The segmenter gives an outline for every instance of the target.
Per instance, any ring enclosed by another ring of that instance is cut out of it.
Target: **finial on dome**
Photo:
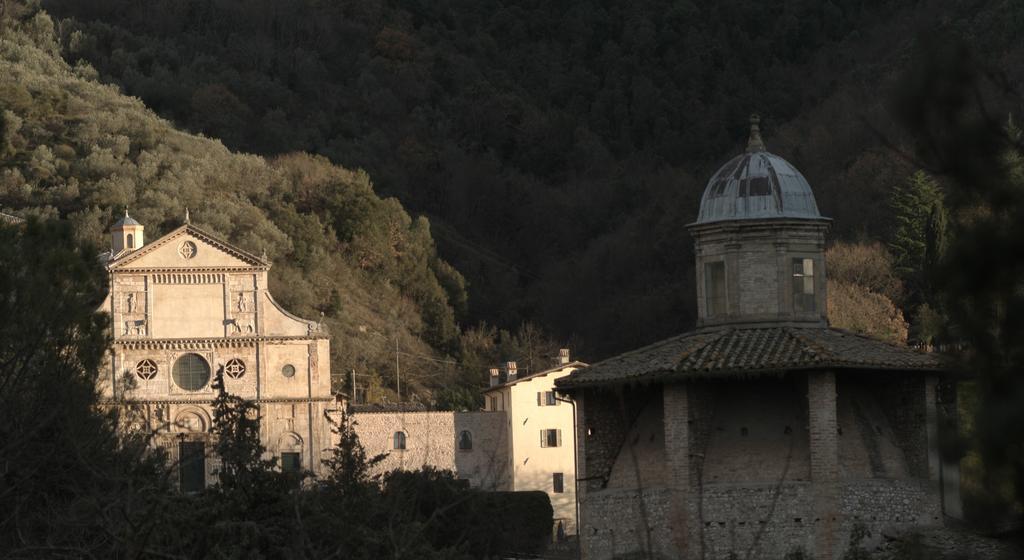
[[[758,114],[755,113],[750,116],[750,134],[746,150],[748,152],[765,151],[765,146],[759,129],[760,118]]]
[[[190,224],[190,215],[188,207],[186,207],[185,210],[184,223],[186,224]]]
[[[128,210],[128,208],[126,204],[124,211],[124,217],[129,217]]]

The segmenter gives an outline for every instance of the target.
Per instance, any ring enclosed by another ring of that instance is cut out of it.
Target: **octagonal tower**
[[[730,324],[785,323],[826,326],[826,287],[824,253],[825,235],[832,221],[820,215],[810,186],[801,173],[784,159],[766,151],[759,129],[759,116],[753,115],[750,120],[750,134],[746,151],[727,162],[712,176],[704,192],[697,221],[687,226],[695,240],[698,311],[698,327]]]

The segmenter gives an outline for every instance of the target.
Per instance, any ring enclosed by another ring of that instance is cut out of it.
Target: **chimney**
[[[506,363],[507,383],[515,380],[517,376],[517,365],[515,361],[508,361]]]
[[[570,350],[567,348],[561,348],[559,352],[556,365],[565,365],[570,363]]]
[[[499,368],[491,368],[489,371],[490,381],[489,386],[492,387],[496,386],[500,384],[500,372]]]

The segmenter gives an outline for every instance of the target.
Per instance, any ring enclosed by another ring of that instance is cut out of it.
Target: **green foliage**
[[[8,558],[34,558],[73,555],[81,557],[111,557],[118,550],[126,556],[142,554],[146,538],[160,523],[159,502],[151,497],[169,494],[162,454],[149,451],[147,434],[132,430],[115,433],[116,425],[130,426],[133,418],[129,411],[102,405],[97,401],[97,384],[110,369],[102,366],[109,342],[107,317],[96,312],[105,294],[104,275],[95,257],[95,247],[77,242],[68,224],[31,219],[24,225],[0,225],[0,256],[5,264],[0,271],[0,312],[5,319],[0,325],[0,455],[3,464],[0,488],[0,548]]]
[[[890,202],[894,217],[894,227],[889,245],[893,253],[895,267],[909,288],[909,300],[914,306],[937,300],[930,280],[943,255],[947,241],[947,213],[944,202],[944,194],[938,183],[923,171],[918,170],[902,184],[893,190]]]
[[[268,159],[232,152],[219,142],[179,132],[140,103],[86,77],[78,68],[71,68],[46,44],[53,44],[53,25],[45,12],[33,12],[3,28],[0,38],[0,205],[28,214],[67,218],[82,238],[102,247],[109,241],[105,232],[125,206],[147,228],[146,237],[153,240],[180,224],[187,206],[196,225],[259,255],[265,249],[275,265],[270,274],[271,291],[291,312],[314,319],[324,312],[326,329],[332,334],[332,367],[341,372],[353,367],[370,374],[387,370],[391,363],[379,340],[361,340],[357,327],[366,324],[401,340],[403,351],[436,357],[457,349],[459,336],[454,306],[466,307],[465,282],[456,270],[439,258],[426,219],[409,216],[396,199],[378,197],[367,174],[335,166],[322,157],[295,153]],[[228,118],[234,110],[222,87],[204,88],[193,101],[213,117]],[[425,393],[451,380],[435,376],[421,383],[432,371],[424,364],[414,363],[404,372],[406,391]],[[95,45],[94,37],[71,33],[77,49]]]
[[[277,458],[265,458],[266,450],[260,439],[260,425],[259,408],[255,403],[227,393],[224,388],[223,373],[223,365],[216,373],[212,387],[219,392],[213,403],[213,422],[210,430],[215,442],[215,452],[219,460],[219,466],[217,471],[218,483],[221,488],[237,490],[241,492],[257,491],[266,476],[274,471],[277,465]]]
[[[830,325],[897,343],[905,343],[907,339],[907,325],[901,311],[893,301],[900,299],[903,289],[902,283],[893,270],[892,258],[881,244],[837,242],[826,251],[828,282],[828,314]]]
[[[538,372],[551,367],[560,347],[559,343],[533,323],[523,323],[513,332],[483,324],[467,329],[460,338],[459,365],[460,385],[467,388],[485,388],[489,382],[488,370],[509,361],[516,361],[521,375]],[[450,392],[443,395],[450,402],[466,402],[456,394]]]
[[[432,267],[458,317],[511,329],[530,319],[563,340],[579,335],[599,358],[681,331],[695,320],[692,242],[682,225],[693,221],[706,176],[741,146],[750,111],[764,113],[769,148],[789,158],[809,176],[821,208],[836,220],[837,234],[847,237],[866,232],[877,237],[891,220],[884,202],[889,179],[907,174],[901,161],[877,155],[878,139],[868,122],[888,122],[878,88],[903,59],[906,30],[939,20],[932,12],[885,0],[816,2],[801,0],[778,6],[755,2],[536,2],[326,2],[311,0],[231,0],[178,6],[155,0],[47,0],[46,6],[61,18],[60,37],[69,61],[85,60],[104,77],[182,126],[223,140],[230,147],[270,156],[297,150],[313,151],[345,166],[367,168],[381,189],[426,216],[444,258],[466,275],[474,295],[462,305],[460,280],[449,282],[441,265]],[[447,310],[425,302],[426,315],[444,323]],[[440,301],[434,286],[415,292],[428,301]],[[968,16],[959,12],[943,20],[961,22]],[[432,343],[449,335],[439,328]]]
[[[988,117],[993,105],[1018,106],[1019,98],[999,96],[1003,82],[990,83],[985,60],[962,43],[943,36],[931,36],[921,42],[916,65],[906,75],[896,104],[899,119],[915,137],[919,157],[930,167],[945,172],[951,235],[945,258],[932,278],[940,292],[959,343],[966,349],[960,354],[962,371],[976,377],[977,404],[970,434],[984,477],[970,483],[986,489],[986,496],[1014,495],[1014,506],[1019,509],[1024,502],[1024,454],[1022,450],[1024,415],[1024,346],[1020,342],[1024,337],[1024,287],[1021,282],[1024,273],[1024,191],[1024,159],[1018,131]]]

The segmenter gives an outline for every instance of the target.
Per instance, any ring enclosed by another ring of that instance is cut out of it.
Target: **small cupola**
[[[111,251],[113,256],[125,251],[133,251],[142,247],[144,243],[144,226],[134,219],[130,217],[126,208],[124,216],[111,227]]]
[[[703,195],[697,220],[687,226],[695,242],[698,309],[698,326],[714,326],[753,323],[798,323],[826,325],[826,290],[824,253],[825,235],[831,222],[819,213],[810,185],[801,173],[785,159],[768,152],[761,134],[759,117],[752,114],[746,150],[723,165],[710,179]]]

